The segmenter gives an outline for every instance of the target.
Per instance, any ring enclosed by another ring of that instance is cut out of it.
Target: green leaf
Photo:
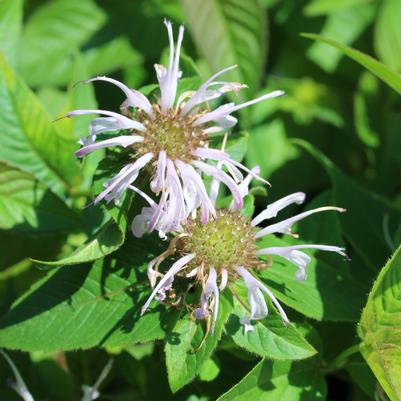
[[[200,380],[205,381],[207,382],[212,381],[218,376],[220,372],[220,368],[219,366],[213,358],[208,358],[202,365],[199,372],[199,376]]]
[[[247,401],[251,400],[266,401],[321,401],[325,400],[327,391],[324,376],[320,371],[315,360],[311,360],[299,362],[276,361],[262,360],[238,383],[222,396],[218,398],[218,401]]]
[[[334,38],[344,44],[349,44],[355,41],[371,22],[375,14],[375,5],[369,4],[358,4],[351,7],[342,8],[328,15],[324,25],[320,33],[321,37]],[[335,48],[328,47],[322,43],[316,42],[307,51],[308,58],[315,62],[327,72],[333,72],[336,68],[342,56],[342,52]]]
[[[265,11],[257,0],[248,0],[245,5],[241,0],[182,0],[185,18],[188,23],[191,34],[197,46],[199,52],[206,60],[214,72],[234,64],[238,64],[238,69],[226,74],[223,80],[230,79],[246,83],[250,89],[248,94],[249,98],[254,94],[258,87],[266,55],[266,28],[267,24]]]
[[[399,27],[399,22],[401,18],[401,2],[397,0],[384,0],[381,5],[378,17],[377,16],[375,27],[374,43],[376,52],[381,60],[392,69],[399,71],[401,70],[401,33]]]
[[[349,267],[342,261],[341,256],[333,255],[335,259],[326,260],[322,258],[317,259],[318,251],[307,250],[308,255],[312,258],[307,267],[307,277],[306,281],[300,281],[295,278],[296,268],[291,262],[277,256],[271,255],[272,266],[261,274],[264,282],[279,300],[299,312],[309,317],[319,320],[354,321],[358,319],[364,301],[365,287],[356,279],[352,278]],[[282,246],[304,244],[308,241],[292,240],[288,242],[282,239],[268,237],[259,242],[259,247]]]
[[[375,75],[400,94],[401,94],[401,75],[397,73],[384,64],[376,60],[370,56],[363,53],[350,47],[346,46],[331,39],[314,34],[304,33],[300,35],[309,39],[320,41],[337,49],[350,58],[360,64]]]
[[[111,219],[106,223],[96,232],[82,245],[78,248],[69,256],[55,261],[50,261],[32,260],[36,265],[50,268],[54,267],[72,265],[76,265],[92,261],[106,256],[118,249],[123,244],[125,237],[125,233],[118,225],[115,221]]]
[[[4,53],[11,65],[15,66],[17,62],[17,52],[21,29],[22,21],[22,0],[2,0],[0,3],[0,51]]]
[[[383,228],[386,221],[389,221],[389,233],[395,232],[397,225],[401,218],[401,212],[393,207],[378,195],[369,191],[343,174],[328,158],[311,145],[306,142],[299,140],[292,141],[299,145],[310,153],[322,166],[330,177],[333,187],[333,191],[334,201],[336,205],[346,208],[347,212],[342,214],[340,220],[342,231],[346,239],[350,242],[354,249],[372,270],[376,272],[377,266],[381,266],[390,253],[390,248]]]
[[[374,284],[365,307],[362,314],[358,329],[362,341],[360,349],[362,354],[389,397],[393,401],[397,401],[401,400],[401,372],[400,368],[401,364],[401,315],[400,311],[401,305],[401,247],[399,247],[392,257],[383,268]]]
[[[79,165],[73,153],[77,146],[71,140],[63,137],[50,122],[50,118],[39,103],[33,93],[28,89],[24,83],[11,69],[4,58],[0,56],[0,104],[3,114],[0,124],[0,160],[28,172],[51,189],[56,194],[63,196],[67,189],[73,190],[74,186],[79,184],[81,180]]]
[[[303,10],[305,15],[309,17],[319,16],[317,15],[331,14],[341,9],[348,8],[357,5],[362,5],[370,2],[372,0],[339,0],[335,1],[329,0],[310,0]]]
[[[275,119],[268,123],[259,126],[252,129],[249,139],[248,151],[246,157],[247,163],[251,166],[258,165],[261,169],[261,176],[269,178],[273,173],[291,159],[295,158],[297,154],[297,150],[292,144],[288,142],[283,121],[280,119]]]
[[[226,326],[226,333],[231,336],[236,344],[250,352],[266,358],[284,360],[294,360],[308,358],[315,354],[316,350],[308,343],[292,324],[285,326],[280,316],[274,307],[270,306],[268,316],[262,320],[258,320],[253,323],[254,330],[246,333],[243,326],[240,323],[240,318],[250,314],[235,298],[234,310],[230,317]],[[247,302],[245,297],[241,297],[244,304]]]
[[[85,349],[97,346],[112,347],[123,347],[139,342],[144,342],[163,338],[170,325],[174,324],[177,314],[163,305],[154,308],[140,318],[140,309],[149,294],[150,286],[144,271],[148,262],[159,250],[155,243],[149,239],[128,242],[115,258],[106,258],[95,262],[93,266],[81,265],[74,268],[62,267],[49,273],[32,287],[23,297],[18,300],[0,322],[0,347],[30,351],[47,351]]]
[[[81,224],[80,220],[76,214],[63,202],[46,187],[29,174],[0,162],[0,228],[3,229],[41,234],[57,231],[66,231],[79,228]]]
[[[223,294],[220,298],[218,315],[214,334],[209,332],[205,341],[202,346],[198,349],[205,335],[205,331],[203,327],[203,323],[186,317],[179,320],[168,334],[166,338],[166,344],[165,348],[168,377],[169,384],[172,392],[176,392],[194,378],[200,371],[204,363],[209,359],[217,345],[221,337],[223,328],[227,320],[232,308],[232,301],[227,298]]]
[[[29,84],[34,86],[42,84],[63,84],[69,81],[69,76],[65,82],[65,77],[72,65],[71,55],[87,42],[91,35],[101,27],[105,20],[105,15],[98,6],[91,0],[55,0],[47,2],[35,10],[26,23],[21,44],[21,73]],[[46,62],[46,68],[43,67]]]

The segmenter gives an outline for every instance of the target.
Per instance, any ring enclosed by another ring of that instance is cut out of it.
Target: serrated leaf
[[[321,401],[325,400],[327,391],[324,376],[320,371],[315,359],[299,362],[290,362],[262,360],[238,383],[227,392],[217,399],[220,401],[247,401],[251,400],[266,401]]]
[[[210,331],[204,343],[197,351],[197,348],[201,343],[205,333],[202,322],[193,320],[188,317],[178,320],[176,324],[166,338],[166,344],[165,348],[168,379],[171,390],[175,392],[191,381],[200,371],[204,362],[211,356],[222,334],[223,328],[232,309],[232,301],[221,295],[219,305],[219,310],[214,335]]]
[[[362,313],[358,329],[362,341],[360,349],[362,354],[389,397],[393,401],[397,401],[401,400],[401,315],[401,247],[399,247],[392,257],[386,264],[380,273],[371,291],[366,305]]]
[[[207,61],[214,72],[234,64],[238,64],[238,69],[227,74],[224,78],[235,80],[247,84],[250,88],[248,96],[252,97],[258,86],[262,71],[266,54],[266,15],[264,10],[257,0],[250,0],[245,3],[240,0],[182,0],[185,16],[191,33],[200,53]]]
[[[10,165],[21,169],[31,174],[58,195],[63,196],[66,191],[79,184],[81,180],[79,165],[73,153],[77,146],[69,139],[64,138],[51,123],[51,119],[39,103],[34,95],[8,65],[4,57],[0,56],[0,105],[3,116],[0,123],[0,159]]]
[[[0,228],[16,231],[28,232],[38,234],[44,234],[59,231],[65,231],[80,228],[81,224],[79,217],[60,199],[55,195],[46,187],[29,174],[0,162]]]
[[[249,313],[235,298],[234,309],[228,321],[225,329],[228,335],[230,335],[236,344],[250,352],[266,358],[282,360],[294,360],[308,358],[314,355],[316,351],[297,330],[292,324],[285,326],[277,311],[272,307],[270,307],[268,316],[264,319],[253,322],[254,330],[246,333],[243,326],[239,323],[241,317],[249,315]],[[242,301],[247,302],[245,297]]]
[[[20,55],[21,61],[21,73],[28,83],[34,86],[44,84],[64,84],[69,82],[68,72],[72,64],[71,55],[87,42],[90,37],[105,22],[105,16],[101,9],[91,0],[55,0],[49,1],[37,8],[28,20],[25,26],[22,39]],[[45,61],[47,68],[42,68]]]
[[[3,0],[0,4],[0,51],[4,53],[11,65],[15,66],[17,62],[17,53],[22,23],[22,0]]]
[[[339,43],[334,40],[313,34],[305,33],[300,35],[309,39],[320,41],[340,50],[344,54],[364,67],[375,75],[400,94],[401,94],[401,75],[397,73],[384,64],[378,61],[370,56],[352,48]]]
[[[30,351],[47,351],[85,349],[97,346],[124,347],[139,342],[144,342],[163,338],[170,325],[174,324],[176,313],[163,305],[155,308],[140,317],[140,310],[146,298],[149,294],[150,288],[144,269],[154,252],[159,252],[157,245],[149,239],[141,241],[137,240],[127,243],[114,259],[109,257],[98,261],[91,266],[86,264],[75,267],[62,267],[49,273],[32,287],[25,295],[18,300],[0,322],[0,347]]]

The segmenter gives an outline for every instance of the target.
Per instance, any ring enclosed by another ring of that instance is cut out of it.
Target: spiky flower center
[[[202,267],[207,272],[208,268],[214,267],[218,271],[225,269],[232,273],[235,267],[242,266],[249,268],[262,264],[254,254],[256,247],[254,236],[254,228],[241,216],[239,212],[219,211],[216,219],[211,219],[206,225],[197,220],[191,222],[187,224],[185,231],[187,235],[182,238],[182,253],[195,253],[196,256],[191,263],[189,268]]]
[[[153,117],[151,120],[144,112],[140,111],[134,117],[146,127],[146,131],[140,134],[144,137],[144,141],[133,146],[140,156],[141,155],[150,152],[157,154],[164,149],[168,158],[172,160],[181,160],[185,162],[189,162],[194,159],[191,152],[198,148],[207,146],[207,136],[201,127],[193,127],[192,124],[195,119],[199,117],[199,114],[186,116],[180,116],[178,111],[171,109],[162,113],[157,105],[153,105]]]

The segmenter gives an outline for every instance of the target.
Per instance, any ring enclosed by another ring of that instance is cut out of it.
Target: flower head
[[[118,202],[123,192],[128,189],[140,193],[133,184],[142,169],[146,168],[151,172],[152,178],[150,185],[151,190],[160,197],[158,204],[149,203],[149,207],[146,213],[153,215],[152,224],[148,229],[153,230],[157,223],[163,227],[164,232],[180,229],[182,223],[199,208],[203,223],[216,216],[216,211],[206,191],[201,175],[205,174],[222,183],[231,191],[236,209],[242,207],[242,199],[240,185],[244,178],[242,171],[250,172],[245,166],[233,160],[223,150],[209,149],[209,135],[234,126],[237,121],[231,114],[238,110],[258,102],[282,95],[283,91],[275,91],[241,104],[227,103],[210,111],[207,101],[218,98],[228,92],[238,91],[246,86],[238,83],[222,81],[217,78],[236,66],[228,67],[216,73],[202,84],[197,91],[184,92],[177,100],[177,87],[180,76],[179,63],[184,27],[180,25],[176,45],[174,41],[172,26],[169,21],[165,21],[168,34],[170,49],[168,66],[156,65],[155,67],[160,89],[160,99],[153,105],[146,96],[114,79],[106,77],[97,77],[84,82],[105,81],[115,85],[122,90],[126,98],[121,106],[122,114],[104,110],[76,110],[68,113],[67,117],[88,114],[98,114],[102,116],[94,119],[90,124],[88,137],[80,140],[81,148],[75,153],[80,158],[98,149],[119,146],[128,149],[133,159],[118,174],[105,183],[105,190],[96,197],[95,203],[103,199]],[[98,135],[113,132],[112,138],[98,140]],[[220,163],[223,169],[206,162]],[[159,222],[160,215],[164,215],[163,222]]]
[[[345,257],[344,249],[336,246],[309,244],[266,248],[260,247],[258,240],[268,235],[281,234],[296,236],[291,230],[293,224],[313,214],[324,211],[344,212],[344,209],[332,206],[328,206],[310,210],[262,228],[256,226],[265,220],[276,217],[279,212],[290,204],[301,204],[306,197],[301,191],[287,196],[269,205],[251,221],[242,216],[240,212],[233,207],[225,210],[218,210],[214,218],[205,223],[198,218],[188,220],[173,240],[170,249],[148,265],[148,275],[153,291],[142,309],[142,314],[146,311],[154,298],[161,299],[159,295],[172,288],[175,277],[182,276],[199,283],[202,289],[200,302],[194,311],[194,316],[199,319],[212,318],[213,328],[217,318],[219,299],[219,292],[224,290],[228,283],[241,279],[248,289],[249,315],[240,319],[246,331],[253,330],[252,321],[265,318],[268,312],[265,295],[271,300],[280,314],[284,323],[288,323],[287,315],[274,295],[256,275],[257,271],[268,267],[260,258],[261,255],[277,255],[286,259],[298,267],[295,279],[306,280],[306,268],[311,259],[305,250],[310,249],[336,252]],[[178,254],[179,258],[166,273],[160,273],[157,268],[164,259],[171,254]],[[244,194],[248,193],[246,184],[242,189]]]

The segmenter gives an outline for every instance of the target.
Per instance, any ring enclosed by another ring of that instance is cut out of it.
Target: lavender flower
[[[240,188],[243,177],[241,170],[249,172],[246,167],[230,158],[226,152],[208,148],[209,135],[223,131],[234,126],[237,121],[231,114],[238,110],[261,101],[283,95],[283,91],[275,91],[241,104],[228,103],[210,111],[207,102],[217,98],[228,92],[236,92],[246,86],[235,82],[219,81],[219,77],[236,66],[231,66],[216,73],[202,84],[197,91],[185,92],[177,99],[177,85],[180,77],[179,64],[181,46],[185,29],[180,25],[176,46],[174,42],[172,26],[169,21],[165,21],[168,33],[170,49],[168,66],[156,65],[156,73],[160,89],[160,99],[154,105],[141,93],[112,78],[100,77],[90,79],[84,82],[104,81],[114,84],[124,92],[126,99],[121,106],[122,114],[104,110],[76,110],[68,113],[67,117],[89,114],[99,114],[103,116],[94,119],[90,124],[88,137],[80,140],[81,148],[75,153],[80,158],[98,149],[119,146],[130,149],[134,160],[127,165],[114,177],[104,184],[105,188],[95,199],[95,203],[102,200],[118,202],[123,192],[128,189],[143,194],[134,184],[141,170],[145,168],[150,169],[153,176],[150,187],[155,194],[160,195],[159,204],[155,203],[146,198],[150,207],[143,212],[153,216],[150,224],[146,229],[153,230],[157,224],[162,227],[161,233],[180,229],[181,224],[200,207],[201,221],[205,224],[211,216],[216,217],[216,210],[207,193],[200,174],[205,174],[226,185],[233,195],[235,208],[242,208],[242,198]],[[116,134],[113,138],[97,141],[98,134],[112,131]],[[141,236],[141,218],[134,227],[134,233]],[[226,171],[207,163],[210,160],[219,163]],[[159,216],[164,216],[161,222]],[[126,131],[122,135],[119,131]]]
[[[256,226],[264,221],[276,217],[279,212],[290,204],[302,204],[306,194],[299,192],[287,196],[269,205],[251,221],[246,220],[233,205],[228,210],[218,210],[214,218],[205,224],[198,219],[189,219],[173,239],[168,250],[151,262],[148,267],[148,275],[153,291],[142,308],[142,315],[148,308],[152,300],[172,288],[175,276],[183,276],[198,282],[203,288],[199,306],[194,310],[194,316],[198,319],[212,318],[212,329],[218,316],[219,292],[224,290],[229,282],[242,279],[248,289],[249,315],[241,318],[247,332],[253,330],[252,321],[263,319],[268,313],[265,295],[270,298],[281,316],[285,325],[289,322],[287,315],[274,295],[255,275],[254,270],[262,269],[267,266],[258,256],[263,255],[277,255],[286,259],[297,266],[296,280],[306,280],[306,267],[312,258],[303,250],[310,249],[335,252],[346,257],[344,249],[336,246],[310,244],[276,247],[261,248],[257,240],[268,235],[279,234],[298,236],[290,230],[294,224],[313,214],[324,211],[344,212],[344,209],[332,206],[316,208],[262,228]],[[165,274],[159,272],[158,267],[163,260],[176,253],[180,257]],[[249,175],[244,181],[241,189],[243,194],[248,193],[248,186],[251,176]]]

